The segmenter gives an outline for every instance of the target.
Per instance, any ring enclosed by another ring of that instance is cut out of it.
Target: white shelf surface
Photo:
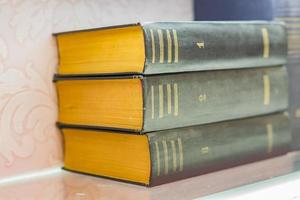
[[[286,155],[262,161],[220,171],[179,181],[151,188],[90,176],[67,172],[58,168],[32,174],[29,174],[13,178],[0,180],[0,200],[14,199],[31,200],[35,199],[58,200],[81,200],[85,199],[94,200],[102,199],[109,200],[115,200],[119,199],[126,200],[155,200],[208,199],[241,199],[245,200],[252,199],[266,199],[295,200],[300,199],[300,164],[300,152],[293,152]]]

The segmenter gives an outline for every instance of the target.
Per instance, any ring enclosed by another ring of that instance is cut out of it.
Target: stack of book
[[[288,116],[285,111],[288,104],[287,72],[283,65],[286,61],[287,49],[286,33],[283,25],[275,22],[248,22],[167,22],[136,24],[102,28],[56,34],[60,60],[58,73],[54,78],[58,90],[59,108],[59,124],[64,136],[65,149],[64,168],[73,171],[152,186],[206,173],[283,154],[288,152],[291,140]]]

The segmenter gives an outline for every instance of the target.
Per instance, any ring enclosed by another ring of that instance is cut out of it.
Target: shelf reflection
[[[0,199],[10,200],[12,199],[33,200],[37,199],[50,200],[114,200],[120,199],[125,200],[137,199],[141,200],[164,199],[169,200],[192,199],[227,190],[233,188],[263,180],[293,172],[299,170],[300,152],[294,152],[283,156],[241,166],[212,173],[167,184],[151,188],[125,183],[115,181],[101,178],[62,171],[56,174],[17,182],[0,186]]]

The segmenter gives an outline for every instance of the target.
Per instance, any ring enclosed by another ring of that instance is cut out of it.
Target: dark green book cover
[[[140,47],[136,51],[142,50],[144,55],[144,62],[140,62],[138,69],[131,69],[132,71],[121,70],[117,72],[111,70],[104,64],[99,63],[99,71],[87,72],[76,71],[71,74],[63,73],[63,75],[92,75],[104,73],[110,74],[151,74],[172,73],[194,71],[246,68],[255,67],[281,65],[286,64],[287,44],[285,27],[282,23],[261,21],[225,22],[204,22],[187,21],[183,22],[156,22],[133,24],[76,31],[74,33],[111,30],[124,29],[134,26],[140,27],[144,45],[144,50]],[[119,57],[120,70],[127,61],[135,58]],[[72,32],[54,34],[58,37],[63,35],[67,37],[72,35]],[[72,44],[76,49],[83,42],[74,40]],[[84,42],[93,44],[93,38],[86,38]],[[91,64],[89,60],[77,61],[80,62],[86,62],[85,69]],[[122,41],[118,41],[111,46],[122,46]],[[91,57],[91,59],[94,63],[96,58]],[[107,69],[105,72],[101,71],[101,68]],[[138,48],[137,46],[131,47],[127,48]],[[113,37],[118,38],[118,34]],[[60,55],[61,59],[64,56]],[[79,51],[83,50],[78,48]]]
[[[146,137],[145,148],[149,148],[148,154],[150,158],[149,162],[149,176],[146,185],[153,186],[207,173],[276,156],[286,154],[290,149],[291,135],[287,113],[277,113],[275,114],[237,120],[215,123],[207,125],[202,125],[152,132],[145,135],[138,135],[134,137]],[[77,156],[79,158],[68,162],[66,169],[73,171],[99,176],[142,184],[146,183],[134,182],[133,179],[110,177],[100,170],[93,172],[89,171],[86,167],[75,167],[84,160],[90,164],[100,162],[98,161],[86,159],[94,156],[83,157],[84,159],[71,151],[72,147],[69,142],[66,142],[65,158]],[[84,144],[89,134],[97,135],[100,130],[85,130],[85,135],[77,135],[75,128],[72,133],[64,139],[71,139],[72,135]],[[92,149],[97,149],[97,146],[92,147],[88,145],[80,145],[76,147],[79,152],[89,152],[89,154],[96,154],[96,160],[101,157],[101,153]],[[131,148],[131,144],[125,143],[120,146],[111,146],[118,152],[123,152],[122,149]],[[117,137],[123,138],[125,132],[117,132],[109,131]],[[123,166],[121,161],[115,160],[113,165]],[[137,169],[134,164],[128,168]],[[109,141],[102,138],[101,142],[109,142]],[[136,150],[144,150],[144,147]],[[129,156],[125,152],[124,157]]]
[[[279,23],[267,22],[253,22],[189,22],[183,23],[177,22],[145,23],[143,26],[145,36],[146,56],[144,74],[152,74],[172,72],[193,71],[203,70],[224,69],[250,67],[279,65],[286,63],[286,52],[287,46],[285,29],[283,25]]]
[[[142,133],[153,131],[196,125],[260,115],[285,110],[288,104],[287,84],[287,75],[285,67],[270,67],[268,68],[257,68],[234,70],[213,71],[186,73],[170,74],[146,76],[120,77],[80,77],[76,79],[72,78],[56,78],[63,84],[70,84],[78,79],[84,79],[84,83],[80,87],[87,90],[99,81],[106,79],[116,79],[120,78],[127,79],[137,78],[141,81],[143,92],[143,108],[141,108],[143,115],[143,125],[141,130],[126,130],[128,131]],[[64,114],[72,115],[74,117],[84,115],[93,115],[93,112],[86,112],[81,109],[77,109],[78,105],[69,101],[65,104],[59,103],[60,108],[64,108]],[[72,121],[60,121],[60,126],[68,126],[79,127],[84,126],[97,128],[116,129],[123,128],[120,126],[110,127],[92,122],[81,122],[82,124]],[[93,99],[93,93],[83,97],[76,93],[76,87],[70,88],[75,98],[88,98]],[[92,101],[95,105],[89,104],[93,107],[97,107],[98,101]],[[133,92],[129,95],[141,95],[140,92]],[[127,108],[118,108],[120,111],[125,112]],[[128,114],[128,120],[130,120],[130,114]],[[58,91],[59,95],[62,92]]]
[[[259,160],[288,152],[290,147],[291,139],[291,135],[288,118],[286,114],[276,114],[267,116],[210,124],[211,125],[198,126],[147,133],[149,139],[152,164],[152,168],[151,185],[156,185],[202,174],[234,166]]]

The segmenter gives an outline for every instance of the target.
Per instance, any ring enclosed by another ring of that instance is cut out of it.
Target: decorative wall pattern
[[[122,0],[116,1],[102,0],[0,0],[0,128],[0,179],[6,177],[55,166],[62,166],[62,145],[61,136],[55,125],[57,118],[57,102],[55,89],[52,82],[52,78],[58,64],[55,40],[51,34],[57,32],[78,29],[137,22],[142,21],[158,21],[193,20],[192,0],[167,0],[163,1],[157,0],[150,1],[142,0]]]

